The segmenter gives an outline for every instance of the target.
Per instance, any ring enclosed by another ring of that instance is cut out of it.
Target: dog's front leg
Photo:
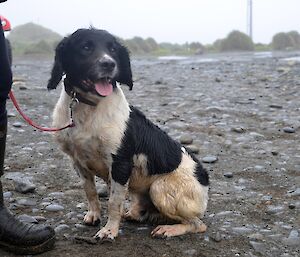
[[[109,200],[108,205],[108,219],[107,223],[95,236],[96,238],[105,239],[109,239],[113,240],[118,234],[121,218],[123,211],[123,206],[126,194],[126,186],[120,184],[112,179],[111,182],[111,187]]]
[[[108,239],[113,240],[118,234],[121,219],[123,212],[123,205],[125,200],[127,189],[127,183],[129,179],[131,173],[132,167],[132,162],[127,158],[131,159],[126,156],[126,161],[123,161],[125,157],[121,157],[120,155],[114,155],[113,160],[112,169],[110,173],[110,179],[111,183],[110,188],[110,195],[108,205],[108,220],[106,224],[95,236],[95,238],[104,239]]]

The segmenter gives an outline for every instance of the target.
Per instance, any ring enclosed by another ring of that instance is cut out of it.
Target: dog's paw
[[[181,224],[177,224],[175,225],[161,225],[156,227],[151,233],[152,236],[158,238],[165,238],[177,236],[185,234],[187,232],[185,227],[186,226]]]
[[[129,211],[127,211],[123,214],[123,218],[127,220],[128,221],[139,221],[141,220],[141,216],[140,214],[136,212],[132,212],[130,209]]]
[[[106,226],[104,227],[100,230],[98,231],[94,237],[94,238],[102,240],[105,240],[114,241],[115,237],[116,238],[118,234],[118,229],[116,228],[107,228]]]
[[[84,220],[85,225],[92,226],[96,226],[100,224],[100,212],[92,211],[87,211],[89,212],[85,215]]]

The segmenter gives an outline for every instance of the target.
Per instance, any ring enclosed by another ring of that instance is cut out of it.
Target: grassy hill
[[[29,54],[49,54],[53,53],[54,46],[62,39],[62,36],[57,33],[50,30],[42,26],[32,23],[28,23],[23,25],[17,26],[13,28],[8,37],[12,45],[14,55]]]

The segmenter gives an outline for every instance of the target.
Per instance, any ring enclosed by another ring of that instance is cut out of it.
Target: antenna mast
[[[253,7],[252,0],[248,0],[247,13],[247,32],[250,38],[253,39],[253,15],[252,11]]]

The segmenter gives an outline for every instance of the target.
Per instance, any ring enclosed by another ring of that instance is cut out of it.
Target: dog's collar
[[[65,90],[68,95],[73,98],[75,97],[73,96],[75,96],[77,100],[81,103],[83,103],[91,106],[95,106],[98,105],[93,102],[85,98],[77,92],[73,90],[73,86],[72,88],[71,84],[67,78],[65,78],[64,81]]]

